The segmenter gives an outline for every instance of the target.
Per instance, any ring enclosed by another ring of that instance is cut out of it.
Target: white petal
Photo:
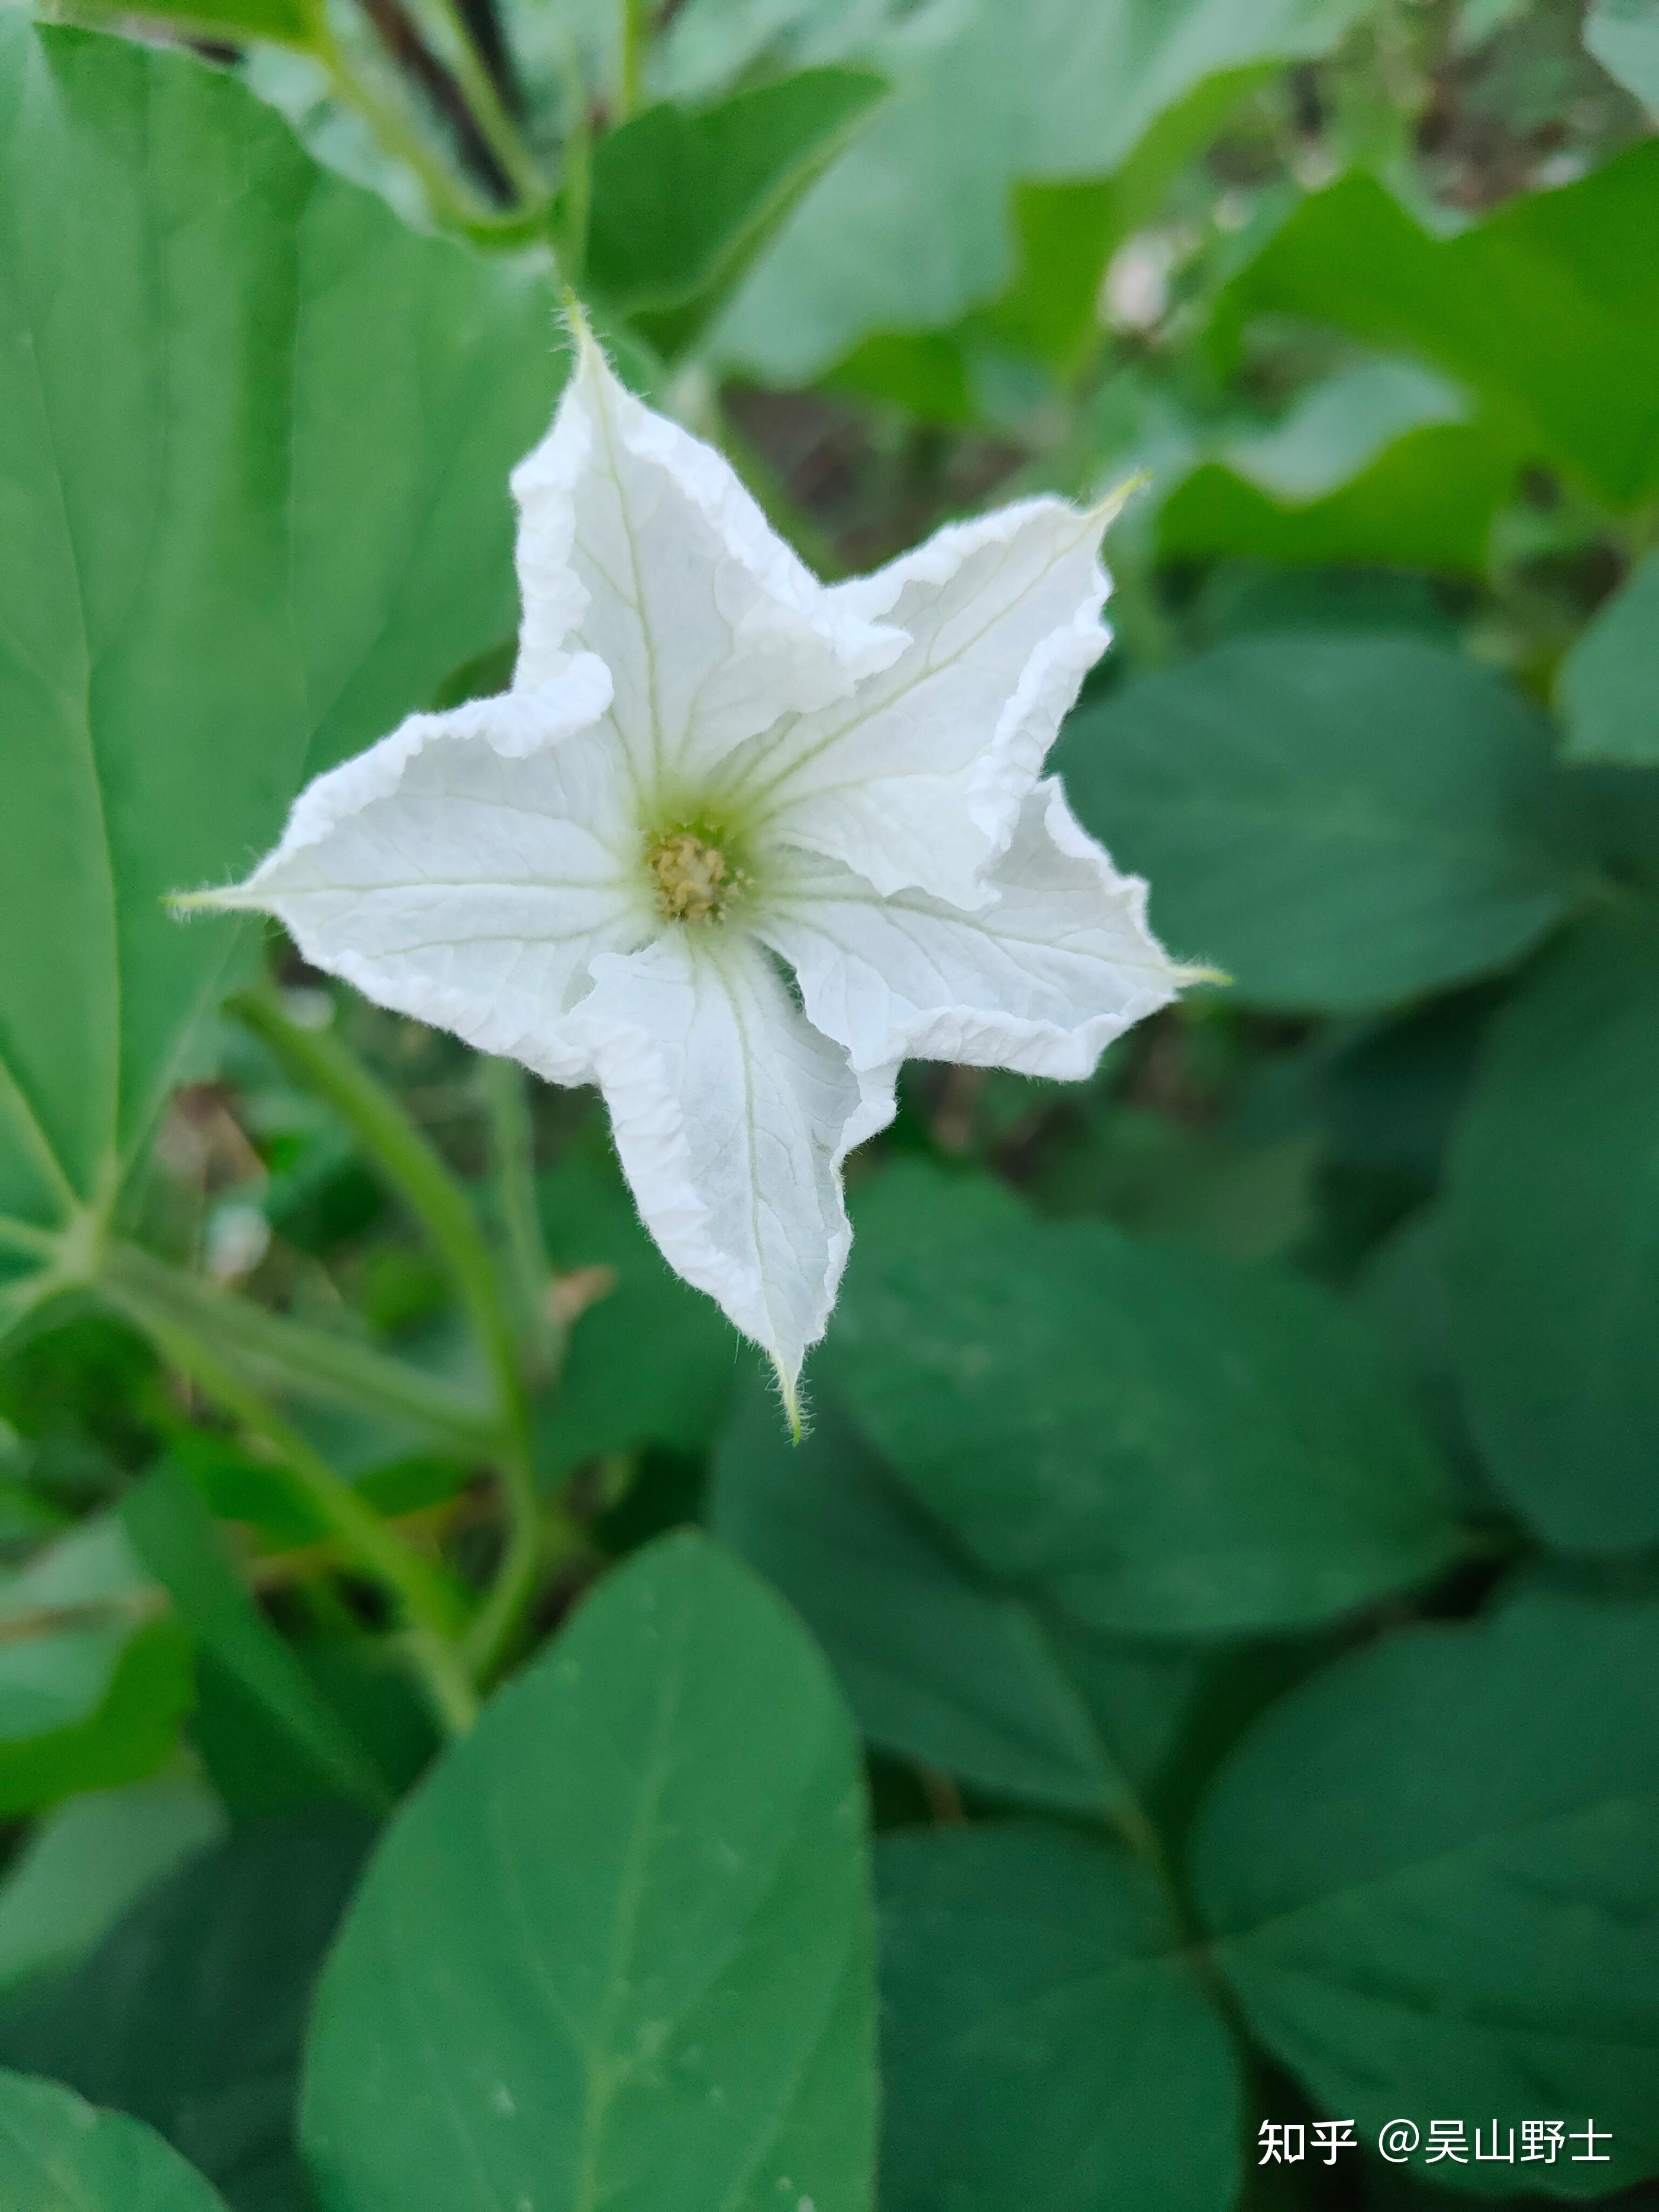
[[[716,1299],[737,1328],[770,1353],[790,1401],[803,1355],[826,1324],[850,1242],[839,1172],[846,1152],[892,1116],[894,1069],[854,1076],[842,1051],[810,1027],[764,950],[735,930],[674,928],[631,957],[601,957],[595,963],[595,988],[574,1019],[609,1103],[619,1154],[642,1218],[672,1266]]]
[[[612,714],[640,790],[654,805],[687,795],[713,763],[784,713],[815,708],[848,695],[856,677],[890,662],[903,641],[843,596],[827,592],[777,536],[722,457],[626,392],[583,325],[575,325],[578,362],[547,438],[514,471],[512,485],[521,511],[518,559],[524,606],[516,686],[538,686],[552,658],[577,645],[599,655],[616,684]]]
[[[1085,673],[1108,641],[1099,612],[1109,586],[1097,555],[1105,514],[1085,515],[1057,501],[1042,498],[1009,507],[969,524],[951,526],[877,574],[837,588],[836,598],[871,619],[889,618],[909,633],[910,643],[889,669],[861,682],[851,702],[787,723],[749,749],[738,787],[745,812],[769,817],[772,833],[855,868],[884,892],[915,885],[964,907],[982,902],[981,872],[1006,849],[1017,817]]]
[[[517,1058],[554,1081],[582,1081],[587,1066],[565,1036],[565,1015],[589,986],[589,963],[600,951],[632,949],[656,927],[642,874],[617,741],[608,729],[579,731],[533,752],[512,742],[535,702],[520,695],[472,703],[447,715],[415,716],[385,741],[302,793],[282,843],[243,885],[210,902],[256,908],[277,915],[311,963],[349,980],[374,1002],[453,1030],[482,1049]]]
[[[878,1067],[911,1056],[1000,1067],[1065,1080],[1087,1076],[1104,1047],[1129,1026],[1170,1000],[1188,973],[1172,964],[1146,926],[1146,884],[1119,874],[1071,813],[1056,780],[1040,783],[1023,808],[1010,850],[989,876],[994,903],[967,912],[915,890],[883,897],[856,873],[827,860],[805,860],[787,890],[769,894],[758,927],[795,970],[810,1020],[847,1048],[855,1067]]]
[[[479,739],[505,758],[526,757],[596,722],[611,702],[611,678],[604,663],[590,653],[557,655],[543,686],[470,702],[444,713],[415,713],[380,742],[313,779],[296,798],[278,846],[262,866],[263,871],[325,837],[342,821],[373,800],[396,791],[410,763],[430,744],[460,738]]]

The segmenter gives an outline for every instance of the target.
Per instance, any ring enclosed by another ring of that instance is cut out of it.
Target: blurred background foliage
[[[311,1982],[378,1820],[429,1764],[444,1733],[398,1599],[471,1607],[504,1562],[488,1357],[420,1160],[468,1195],[511,1322],[535,1553],[495,1665],[527,1651],[615,1560],[697,1521],[787,1595],[826,1654],[866,1739],[884,1932],[884,2212],[1408,2204],[1440,2191],[1653,2198],[1659,2118],[1659,6],[1608,0],[242,0],[125,13],[65,0],[41,46],[16,10],[0,21],[6,487],[64,537],[0,554],[10,726],[48,729],[50,764],[19,766],[5,839],[0,1391],[0,2060],[151,2122],[246,2212],[297,2212],[293,2090]],[[1136,480],[1109,541],[1116,641],[1062,734],[1056,760],[1080,817],[1151,889],[1160,935],[1229,975],[1121,1041],[1086,1085],[913,1066],[896,1126],[852,1163],[857,1246],[799,1451],[719,1312],[670,1274],[635,1220],[595,1098],[514,1082],[259,945],[162,919],[158,894],[240,867],[307,774],[378,736],[403,712],[503,684],[514,622],[504,479],[556,392],[556,301],[580,290],[630,382],[731,456],[778,526],[827,575],[876,565],[949,516],[1041,489],[1087,501]],[[1256,2165],[1259,2121],[1395,2115],[1610,2127],[1611,2162]],[[366,1571],[313,1460],[427,1579]],[[99,671],[90,784],[52,718],[82,665]],[[79,573],[92,631],[65,643],[54,575]],[[374,1140],[378,1098],[416,1151]],[[96,881],[74,858],[100,805]]]

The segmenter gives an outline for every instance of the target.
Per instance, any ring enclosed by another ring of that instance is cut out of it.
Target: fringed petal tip
[[[769,1353],[793,1443],[799,1446],[808,1426],[800,1395],[799,1369],[792,1375],[775,1353]]]
[[[262,902],[246,884],[234,885],[164,893],[161,902],[174,918],[183,920],[200,912],[238,912],[262,910]]]
[[[1232,988],[1236,979],[1228,972],[1212,965],[1200,963],[1172,963],[1170,971],[1171,981],[1177,990],[1198,985],[1207,985],[1223,988]]]
[[[1140,468],[1101,494],[1087,510],[1088,518],[1103,532],[1115,522],[1133,498],[1152,484],[1153,478],[1151,470]]]

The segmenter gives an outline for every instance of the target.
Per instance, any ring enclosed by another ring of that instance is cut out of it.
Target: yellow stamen
[[[688,829],[668,833],[653,841],[647,852],[647,865],[655,882],[658,908],[665,918],[689,923],[703,923],[720,918],[726,905],[738,893],[744,880],[741,871],[732,868],[721,849]]]

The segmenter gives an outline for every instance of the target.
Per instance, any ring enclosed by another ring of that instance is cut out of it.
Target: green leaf
[[[1652,1479],[1659,1443],[1659,1156],[1653,1103],[1659,1094],[1659,927],[1650,919],[1587,929],[1560,951],[1498,1022],[1453,1152],[1449,1182],[1446,1257],[1455,1357],[1476,1432],[1498,1487],[1550,1541],[1579,1551],[1645,1545],[1659,1540],[1659,1489]]]
[[[1218,963],[1248,999],[1283,1009],[1357,1011],[1468,979],[1514,962],[1584,892],[1588,874],[1571,796],[1552,770],[1547,723],[1521,696],[1474,662],[1410,637],[1311,635],[1240,640],[1127,685],[1070,720],[1055,758],[1080,817],[1121,863],[1151,879],[1152,923],[1174,950]]]
[[[1379,1349],[1332,1298],[1288,1275],[1134,1243],[1100,1223],[959,1218],[960,1183],[918,1170],[890,1171],[865,1200],[842,1304],[825,1351],[829,1370],[861,1425],[906,1484],[991,1574],[1030,1584],[1073,1620],[1117,1632],[1177,1635],[1308,1624],[1430,1575],[1457,1553],[1439,1467],[1394,1390]]]
[[[17,1814],[52,1804],[79,1790],[113,1786],[145,1778],[166,1764],[177,1747],[179,1725],[193,1696],[189,1638],[173,1619],[155,1617],[162,1596],[112,1518],[86,1521],[0,1586],[0,1620],[13,1623],[13,1636],[0,1644],[0,1814]]]
[[[1311,1104],[1323,1123],[1329,1152],[1343,1167],[1395,1178],[1428,1194],[1440,1180],[1454,1128],[1469,1095],[1491,1019],[1504,999],[1504,986],[1486,982],[1316,1040],[1306,1058]]]
[[[1659,891],[1659,770],[1595,766],[1576,767],[1571,780],[1586,811],[1595,854],[1619,883],[1637,888],[1644,897]]]
[[[319,0],[146,0],[145,17],[175,28],[185,36],[236,41],[253,40],[309,52],[325,48],[327,31],[325,11]],[[119,25],[123,12],[106,0],[83,0],[83,20],[93,24],[107,18],[112,28]]]
[[[615,1280],[595,1279],[600,1293],[575,1319],[558,1389],[538,1414],[538,1460],[547,1472],[559,1474],[597,1455],[653,1443],[691,1455],[704,1451],[718,1432],[730,1400],[738,1358],[738,1340],[713,1302],[690,1289],[663,1261],[613,1166],[600,1170],[577,1154],[538,1180],[539,1200],[550,1255],[562,1273],[604,1268]],[[641,1345],[652,1347],[648,1361],[639,1357]]]
[[[803,2197],[822,2212],[860,2212],[867,2205],[873,2119],[872,2016],[861,1796],[850,1729],[820,1660],[775,1599],[701,1537],[673,1536],[639,1554],[589,1598],[553,1650],[503,1691],[395,1820],[349,1917],[320,1992],[307,2069],[306,2136],[321,2204],[356,2212],[434,2212],[480,2200],[583,2209],[617,2197],[666,2212],[793,2212]]]
[[[1240,2094],[1230,2040],[1150,1874],[1117,1851],[1067,1830],[1000,1824],[888,1838],[878,1850],[885,2106],[881,2178],[884,2212],[1094,2212],[1105,2203],[1137,2212],[1226,2212],[1238,2189]]]
[[[1586,48],[1617,81],[1653,113],[1659,113],[1659,6],[1655,0],[1593,0],[1584,20],[1583,39]]]
[[[9,799],[0,832],[0,934],[14,950],[0,975],[0,1212],[47,1228],[108,1194],[156,1118],[194,1016],[222,988],[237,939],[234,924],[172,919],[165,894],[238,873],[273,837],[301,780],[386,732],[452,668],[510,628],[514,601],[506,471],[544,423],[556,380],[550,299],[540,278],[404,229],[379,201],[312,164],[280,121],[232,78],[190,58],[71,30],[39,29],[9,9],[0,19],[0,471],[9,491],[0,559],[0,762]]]
[[[817,1393],[806,1440],[793,1446],[778,1417],[775,1391],[758,1376],[742,1397],[717,1459],[711,1519],[715,1534],[778,1586],[823,1644],[867,1738],[888,1752],[923,1760],[991,1793],[1065,1810],[1110,1814],[1150,1778],[1169,1748],[1194,1689],[1199,1664],[1193,1654],[1087,1635],[1048,1617],[1030,1593],[998,1582],[970,1565],[902,1492],[892,1473],[833,1396]]]
[[[807,196],[738,301],[722,336],[722,350],[769,382],[800,383],[819,375],[872,332],[941,329],[1004,291],[1016,270],[1009,200],[1016,180],[1099,179],[1123,167],[1159,118],[1214,74],[1328,51],[1359,13],[1358,0],[1267,0],[1246,11],[1224,0],[1184,0],[1149,13],[1129,0],[1030,0],[1030,4],[963,9],[930,37],[902,22],[871,49],[870,58],[898,88],[872,127]],[[895,241],[926,241],[923,250],[895,249]]]
[[[0,1894],[0,1987],[9,1987],[49,1968],[70,1966],[103,1936],[142,1891],[195,1850],[217,1839],[224,1826],[224,1812],[215,1796],[200,1784],[181,1777],[161,1777],[111,1790],[87,1792],[56,1808],[41,1820],[9,1868]]]
[[[1447,645],[1456,643],[1459,632],[1428,578],[1382,568],[1285,567],[1244,560],[1221,564],[1211,572],[1194,606],[1194,631],[1204,644],[1217,644],[1243,635],[1321,631],[1403,633]]]
[[[1440,380],[1410,363],[1383,359],[1357,368],[1309,389],[1273,429],[1232,440],[1219,457],[1197,468],[1164,501],[1158,518],[1158,549],[1165,558],[1256,556],[1281,562],[1382,563],[1445,571],[1483,572],[1493,514],[1511,491],[1516,465],[1515,452],[1488,425],[1468,422],[1467,404]]]
[[[1565,756],[1573,760],[1618,762],[1636,766],[1659,766],[1659,552],[1647,556],[1583,632],[1559,667],[1556,693],[1566,728]]]
[[[1099,1213],[1126,1230],[1244,1261],[1281,1257],[1303,1242],[1314,1226],[1321,1145],[1317,1133],[1304,1130],[1268,1144],[1241,1145],[1212,1131],[1194,1132],[1159,1114],[1115,1101],[1100,1110],[1086,1112],[1042,1146],[1041,1161],[1024,1187],[1038,1211],[1059,1218]]]
[[[1115,249],[1137,229],[1157,221],[1170,185],[1184,165],[1217,136],[1246,94],[1272,77],[1271,68],[1249,67],[1202,78],[1151,125],[1126,161],[1109,178],[1018,184],[1012,198],[1017,263],[1012,280],[996,299],[969,313],[957,337],[968,344],[985,338],[1070,376],[1082,367],[1099,336],[1098,304],[1103,275]]]
[[[176,1623],[163,1618],[140,1628],[120,1647],[103,1695],[83,1719],[0,1747],[0,1809],[13,1814],[52,1804],[79,1790],[115,1786],[152,1775],[168,1762],[178,1747],[179,1726],[194,1698],[190,1641]],[[49,1639],[60,1647],[72,1639]]]
[[[9,2212],[224,2212],[222,2202],[210,2185],[145,2126],[118,2114],[95,2112],[60,2084],[0,2074],[0,2185]]]
[[[406,1645],[397,1633],[370,1636],[359,1632],[308,1637],[287,1647],[319,1699],[345,1723],[356,1741],[372,1754],[377,1790],[372,1800],[365,1789],[343,1793],[362,1802],[382,1806],[410,1787],[441,1746],[431,1708],[410,1676]],[[198,1699],[190,1734],[211,1783],[237,1822],[269,1817],[340,1799],[343,1788],[338,1774],[311,1755],[262,1699],[207,1650],[198,1660]]]
[[[0,2063],[61,2078],[94,2102],[129,2112],[153,2125],[222,2189],[234,2212],[311,2212],[293,2145],[301,2043],[319,1962],[361,1865],[370,1832],[360,1816],[337,1809],[240,1832],[187,1863],[140,1899],[106,1939],[76,1970],[19,1992],[0,2007]]]
[[[1353,173],[1305,201],[1224,295],[1218,330],[1224,348],[1246,318],[1264,312],[1291,313],[1338,325],[1371,344],[1405,348],[1458,376],[1512,417],[1516,435],[1536,457],[1559,462],[1598,497],[1626,508],[1659,488],[1659,270],[1646,246],[1659,219],[1659,144],[1645,141],[1586,177],[1558,191],[1518,195],[1484,222],[1447,238],[1431,238],[1374,179]]]
[[[378,1808],[388,1802],[387,1786],[363,1747],[325,1698],[289,1646],[259,1613],[223,1549],[217,1526],[191,1483],[177,1468],[164,1465],[131,1492],[121,1506],[123,1525],[201,1644],[336,1790]]]
[[[1194,1847],[1197,1897],[1254,2029],[1329,2114],[1357,2119],[1362,2139],[1396,2116],[1455,2115],[1487,2129],[1569,2115],[1612,2130],[1610,2164],[1436,2163],[1424,2176],[1441,2185],[1505,2196],[1529,2187],[1581,2197],[1626,2187],[1659,2169],[1659,2131],[1652,2092],[1659,1988],[1659,1607],[1607,1607],[1534,1592],[1480,1626],[1417,1626],[1347,1659],[1278,1704],[1237,1753],[1201,1815]]]
[[[805,70],[694,112],[661,101],[600,138],[593,155],[586,281],[613,310],[634,316],[660,349],[681,346],[737,280],[802,193],[851,140],[886,91],[884,80],[866,70],[828,68]]]
[[[1401,437],[1431,426],[1452,427],[1467,422],[1468,404],[1455,388],[1408,361],[1383,358],[1359,364],[1303,390],[1278,423],[1231,440],[1224,455],[1229,467],[1239,477],[1286,505],[1309,505],[1351,480]]]

